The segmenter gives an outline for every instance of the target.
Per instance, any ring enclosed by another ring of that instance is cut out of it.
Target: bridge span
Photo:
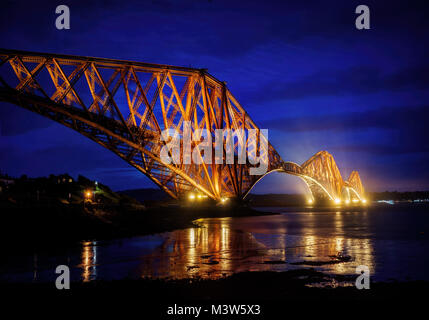
[[[273,172],[282,172],[296,176],[302,179],[308,187],[310,194],[308,201],[311,204],[317,199],[325,198],[332,201],[337,204],[343,202],[347,204],[359,202],[360,203],[366,203],[364,189],[357,171],[352,171],[348,180],[344,181],[332,155],[326,151],[320,151],[313,156],[301,165],[289,161],[281,163],[280,167],[272,170],[263,175],[258,181],[266,175]]]
[[[49,118],[80,133],[113,152],[148,177],[173,198],[183,197],[192,192],[197,192],[216,200],[231,198],[245,198],[256,183],[268,173],[279,171],[300,177],[309,188],[309,203],[322,196],[337,203],[365,202],[364,189],[357,171],[353,171],[347,180],[343,180],[332,155],[322,150],[301,165],[283,160],[264,135],[253,146],[246,136],[234,143],[234,151],[237,155],[243,144],[249,156],[266,159],[268,171],[262,175],[250,175],[252,166],[249,162],[228,164],[204,163],[179,164],[167,163],[160,158],[160,151],[165,142],[160,138],[163,129],[173,129],[183,135],[183,122],[190,122],[192,134],[198,130],[205,129],[212,133],[217,129],[227,129],[260,130],[223,82],[210,75],[208,70],[120,60],[0,49],[0,100],[17,105]]]

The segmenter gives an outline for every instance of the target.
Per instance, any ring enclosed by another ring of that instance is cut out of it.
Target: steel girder
[[[16,104],[50,118],[81,133],[112,151],[146,175],[172,197],[177,198],[192,190],[197,190],[214,199],[225,197],[243,197],[259,177],[249,174],[250,162],[229,164],[167,164],[160,159],[160,149],[166,143],[160,140],[163,129],[173,129],[183,135],[183,121],[190,121],[192,134],[198,129],[206,129],[212,133],[217,129],[260,130],[255,124],[223,82],[208,74],[206,70],[108,59],[6,50],[0,50],[0,99]],[[245,135],[243,140],[238,139],[233,143],[236,155],[243,142],[249,155],[261,157],[265,153],[269,162],[269,170],[279,166],[282,160],[270,143],[265,146],[258,140],[258,145],[251,147],[248,142],[249,136]]]
[[[244,198],[262,176],[250,175],[249,171],[252,166],[248,161],[243,164],[235,163],[209,164],[167,164],[160,159],[160,151],[165,142],[161,140],[161,132],[165,129],[175,129],[182,137],[184,121],[190,122],[192,135],[199,129],[205,129],[212,134],[217,129],[245,130],[259,129],[224,83],[211,76],[206,70],[129,61],[89,57],[38,53],[0,49],[0,99],[18,105],[56,121],[84,135],[110,150],[143,173],[173,198],[178,198],[191,191],[196,190],[214,199],[226,197]],[[268,172],[281,171],[301,177],[308,185],[313,195],[321,194],[332,199],[341,198],[343,188],[350,188],[361,198],[364,191],[358,173],[354,171],[347,182],[343,180],[332,156],[326,151],[318,152],[301,166],[291,162],[284,162],[270,143],[263,144],[259,139],[256,144],[249,144],[249,136],[245,135],[243,139],[237,139],[233,145],[235,155],[243,144],[249,157],[267,156],[268,162]]]

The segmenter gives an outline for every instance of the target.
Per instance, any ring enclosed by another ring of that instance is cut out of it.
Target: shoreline
[[[0,234],[3,252],[12,253],[17,249],[28,251],[61,247],[70,247],[78,245],[84,241],[90,241],[109,240],[141,236],[151,235],[199,226],[193,221],[203,218],[241,217],[272,215],[280,214],[275,212],[263,211],[244,206],[203,206],[199,207],[183,206],[157,206],[143,209],[123,206],[112,206],[101,209],[94,207],[87,207],[67,205],[41,206],[36,207],[32,205],[30,206],[10,207],[2,208],[3,214],[3,224],[9,227]]]
[[[4,292],[17,293],[24,292],[30,294],[41,293],[49,295],[56,295],[65,292],[71,292],[75,295],[88,294],[104,294],[109,295],[116,292],[139,292],[140,297],[148,302],[153,301],[175,302],[188,301],[205,303],[206,302],[223,300],[230,301],[257,301],[262,302],[278,301],[347,300],[367,301],[400,299],[404,298],[404,294],[409,295],[405,298],[419,298],[418,293],[429,288],[429,281],[407,281],[371,282],[369,290],[355,288],[356,275],[332,275],[320,272],[312,268],[279,272],[269,271],[251,271],[241,272],[215,280],[198,278],[174,279],[156,279],[145,278],[134,280],[128,279],[107,281],[103,280],[95,280],[87,282],[71,282],[70,286],[71,290],[62,291],[56,289],[54,283],[46,282],[25,283],[7,282],[1,282],[1,288]]]

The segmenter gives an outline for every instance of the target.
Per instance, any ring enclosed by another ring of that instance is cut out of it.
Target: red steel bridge
[[[229,90],[224,82],[219,81],[204,69],[200,69],[91,57],[39,53],[0,49],[0,100],[15,104],[49,118],[77,131],[113,152],[147,176],[173,198],[180,198],[194,191],[216,200],[234,197],[242,200],[260,179],[270,172],[279,171],[300,177],[307,185],[311,193],[310,202],[319,197],[327,198],[337,203],[365,201],[364,190],[358,172],[354,170],[347,181],[343,179],[332,155],[322,150],[301,165],[291,162],[285,162],[271,144],[260,140],[252,147],[246,137],[234,143],[234,150],[238,152],[239,144],[244,143],[248,155],[267,159],[267,172],[262,175],[252,175],[248,172],[252,166],[249,162],[244,163],[200,164],[168,164],[160,159],[160,150],[165,143],[161,138],[162,129],[173,129],[182,134],[184,121],[190,122],[192,131],[203,129],[213,132],[217,129],[260,130]]]

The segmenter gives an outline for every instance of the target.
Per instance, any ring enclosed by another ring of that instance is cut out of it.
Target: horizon
[[[19,179],[24,175],[31,179],[47,178],[51,175],[57,176],[62,175],[68,175],[76,181],[79,175],[85,178],[89,178],[81,174],[74,176],[67,173],[52,174],[45,176],[33,176],[25,174],[25,173],[19,176],[12,176],[7,173],[0,171],[0,178],[4,176],[14,179]],[[168,196],[168,194],[158,187],[156,185],[152,186],[136,188],[124,189],[113,189],[107,184],[102,181],[95,179],[89,179],[95,181],[110,188],[113,192],[119,192],[139,190],[156,190],[161,192]],[[428,190],[405,190],[407,191],[389,190],[377,191],[365,190],[365,192],[370,193],[422,193],[429,192],[429,188]],[[304,192],[288,193],[283,192],[279,193],[273,192],[263,193],[260,191],[258,192],[251,192],[248,194],[261,195],[304,195]]]

